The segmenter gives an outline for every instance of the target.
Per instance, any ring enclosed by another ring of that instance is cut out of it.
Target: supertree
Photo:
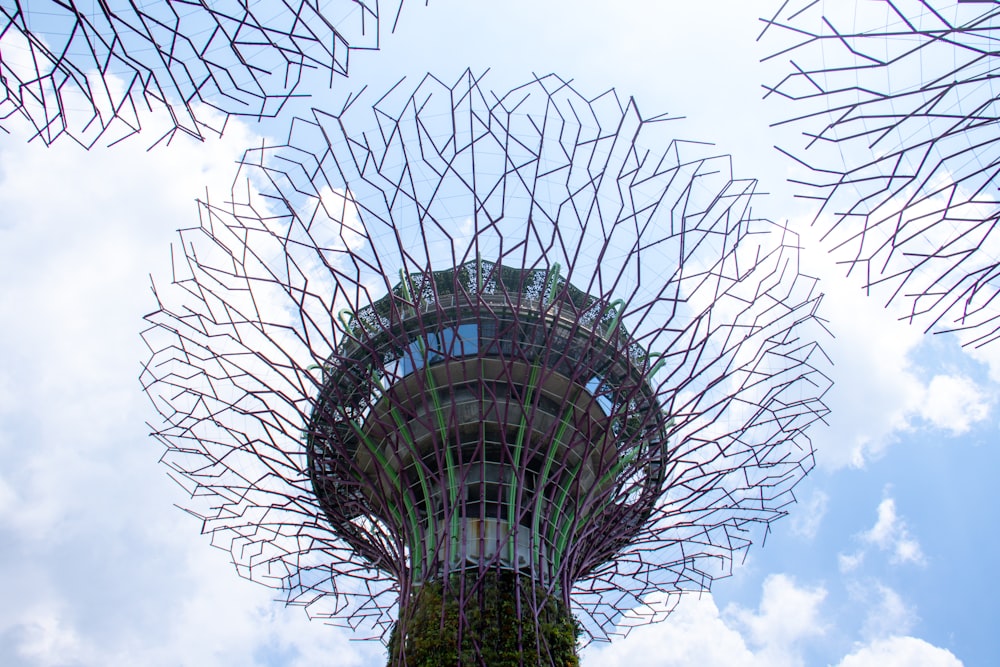
[[[273,117],[296,92],[303,77],[315,69],[330,76],[347,74],[350,50],[378,48],[382,23],[394,25],[403,0],[276,0],[272,2],[165,0],[137,3],[124,1],[0,0],[0,121],[19,114],[31,122],[37,138],[47,144],[64,135],[88,147],[103,137],[112,142],[140,131],[144,116],[153,109],[168,138],[178,131],[200,138],[206,133],[221,133],[229,116]]]
[[[201,225],[181,231],[172,285],[160,290],[144,336],[152,352],[141,379],[164,421],[154,433],[167,448],[163,460],[194,498],[191,507],[216,545],[230,552],[241,575],[283,590],[288,603],[305,605],[311,615],[373,631],[388,643],[390,664],[576,665],[576,637],[603,639],[668,612],[682,592],[707,590],[792,501],[792,488],[814,463],[806,428],[825,415],[826,368],[815,280],[798,273],[796,237],[781,226],[753,216],[756,181],[732,177],[730,161],[702,144],[669,138],[670,118],[642,116],[612,91],[589,99],[552,74],[496,96],[468,71],[453,86],[429,75],[412,91],[400,84],[368,108],[356,97],[342,108],[294,120],[286,144],[247,151],[230,202],[200,204]]]
[[[818,200],[822,233],[837,258],[861,274],[867,287],[904,308],[903,317],[938,331],[960,331],[964,344],[983,345],[1000,338],[1000,253],[998,175],[1000,148],[997,131],[996,57],[1000,26],[1000,2],[993,0],[906,0],[854,2],[784,1],[761,33],[773,61],[781,63],[784,72],[766,86],[768,96],[793,102],[783,123],[801,130],[804,141],[781,149],[811,170],[798,181],[802,196]]]

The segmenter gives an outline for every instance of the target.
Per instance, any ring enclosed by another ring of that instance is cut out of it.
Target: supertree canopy
[[[197,137],[220,132],[230,115],[262,117],[275,115],[295,92],[301,80],[311,70],[346,76],[351,49],[378,49],[381,24],[393,25],[403,0],[276,0],[272,2],[164,0],[137,3],[124,1],[0,0],[0,120],[16,115],[24,116],[33,126],[37,137],[47,144],[64,135],[90,147],[103,136],[112,142],[139,131],[144,112],[152,109],[166,126],[166,137],[180,131]]]
[[[785,0],[761,33],[773,60],[788,66],[767,87],[767,95],[793,102],[783,122],[801,130],[802,142],[782,149],[811,170],[800,182],[802,195],[820,201],[824,236],[839,259],[861,273],[867,286],[905,308],[904,316],[939,331],[960,330],[966,344],[983,345],[1000,337],[1000,234],[996,230],[1000,207],[998,168],[1000,161],[997,94],[995,89],[997,41],[1000,36],[1000,2],[989,0],[906,0],[809,2]]]
[[[792,501],[792,488],[814,463],[806,428],[827,412],[821,400],[827,388],[815,280],[799,274],[795,235],[751,212],[756,182],[732,177],[729,159],[701,144],[671,139],[667,117],[644,118],[612,91],[589,99],[552,74],[496,96],[468,71],[453,86],[429,76],[413,91],[399,84],[370,107],[361,100],[294,121],[286,144],[247,151],[231,202],[201,204],[201,225],[181,232],[172,285],[157,291],[158,305],[144,334],[152,353],[142,380],[164,420],[156,434],[166,447],[164,461],[192,495],[191,507],[216,545],[230,551],[241,575],[277,588],[315,615],[374,632],[389,644],[389,664],[575,665],[577,636],[602,639],[668,611],[681,592],[706,590]]]

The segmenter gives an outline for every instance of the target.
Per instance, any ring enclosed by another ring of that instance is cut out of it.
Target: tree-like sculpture
[[[156,433],[167,449],[164,459],[198,502],[194,507],[215,544],[230,551],[242,575],[275,586],[316,615],[374,629],[389,643],[391,664],[574,665],[577,633],[602,640],[669,608],[681,591],[704,591],[792,501],[791,488],[811,468],[814,454],[804,430],[827,411],[820,399],[827,388],[814,280],[798,273],[796,237],[750,212],[756,182],[732,178],[728,156],[713,156],[704,145],[669,139],[667,118],[644,119],[612,92],[586,99],[552,74],[495,97],[468,72],[453,86],[429,77],[410,93],[398,86],[366,110],[360,102],[294,122],[287,144],[247,151],[233,200],[221,206],[204,202],[200,226],[182,231],[173,284],[161,291],[145,337],[152,351],[143,382],[165,422]]]
[[[220,133],[230,115],[273,117],[296,91],[301,79],[311,70],[346,76],[351,49],[378,49],[381,22],[394,23],[402,1],[378,3],[374,0],[327,0],[323,2],[284,0],[269,2],[161,0],[139,3],[121,1],[0,0],[0,120],[19,114],[32,124],[38,139],[48,144],[64,134],[88,147],[103,137],[112,142],[139,131],[145,113],[154,109],[168,137],[179,131],[201,138],[204,133]]]
[[[1000,234],[996,230],[1000,209],[998,110],[995,85],[1000,18],[1000,2],[976,0],[896,0],[892,2],[801,2],[784,1],[761,33],[775,61],[791,63],[784,75],[766,87],[768,96],[795,101],[786,123],[801,129],[804,141],[784,150],[812,171],[801,183],[803,196],[819,199],[825,237],[839,259],[862,273],[867,286],[906,308],[906,317],[938,331],[961,330],[965,344],[983,345],[1000,337]]]

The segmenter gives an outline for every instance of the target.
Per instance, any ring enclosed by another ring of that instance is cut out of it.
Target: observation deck
[[[570,570],[576,577],[612,557],[649,516],[664,486],[668,466],[667,419],[648,380],[652,361],[621,324],[623,302],[608,302],[579,291],[560,277],[557,270],[522,270],[477,260],[445,271],[404,275],[387,296],[356,312],[342,311],[343,339],[324,365],[322,384],[308,427],[309,474],[323,510],[337,532],[374,565],[397,573],[401,562],[415,580],[431,579],[473,567],[497,567],[530,573],[535,580],[548,581]]]

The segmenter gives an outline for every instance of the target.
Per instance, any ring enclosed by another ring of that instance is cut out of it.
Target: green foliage
[[[394,629],[389,646],[389,667],[487,666],[492,667],[579,667],[575,646],[581,629],[561,600],[532,587],[531,581],[513,572],[492,570],[481,579],[476,571],[452,576],[447,588],[440,582],[427,582],[415,591],[401,613],[402,619]],[[465,594],[464,617],[460,612],[463,577]],[[405,628],[402,651],[399,656],[400,627]]]

